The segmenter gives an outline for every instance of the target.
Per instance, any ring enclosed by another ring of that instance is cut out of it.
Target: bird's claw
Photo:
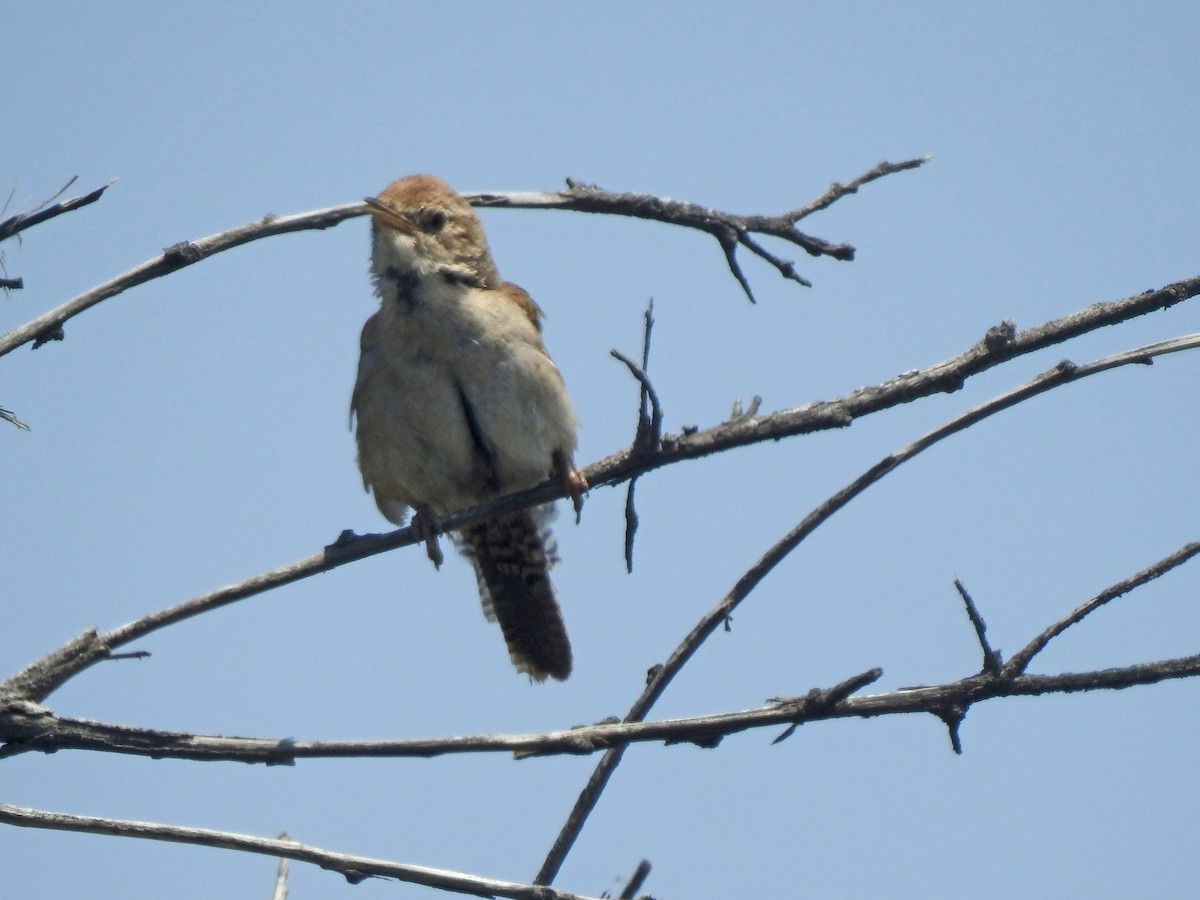
[[[553,455],[554,472],[556,476],[560,480],[567,495],[571,499],[578,523],[583,505],[583,496],[588,491],[590,486],[582,471],[574,466],[569,457],[561,451],[555,451]]]
[[[426,554],[438,570],[444,559],[438,540],[438,532],[435,518],[428,507],[420,507],[415,509],[410,524],[414,537],[425,544]]]

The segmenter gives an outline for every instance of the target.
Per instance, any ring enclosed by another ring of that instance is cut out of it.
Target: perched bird
[[[422,174],[399,179],[367,202],[372,222],[371,274],[382,305],[363,326],[357,379],[352,398],[360,471],[383,516],[400,526],[412,507],[414,529],[424,537],[431,560],[441,564],[432,518],[559,477],[577,505],[588,484],[573,464],[577,421],[561,375],[542,344],[539,308],[522,288],[500,279],[478,217],[470,205],[438,178]],[[567,678],[573,668],[570,644],[548,572],[556,558],[547,522],[552,509],[547,506],[499,516],[463,530],[455,540],[475,568],[485,615],[500,624],[514,666],[537,680]]]

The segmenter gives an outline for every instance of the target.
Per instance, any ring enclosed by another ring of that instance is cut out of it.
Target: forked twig
[[[611,355],[623,363],[639,383],[639,415],[631,450],[636,451],[643,450],[653,453],[660,443],[662,433],[663,411],[656,391],[646,372],[648,366],[653,322],[653,301],[651,299],[644,314],[642,361],[640,367],[623,354],[614,349],[610,351]],[[634,500],[638,475],[629,479],[626,496],[625,511],[626,526],[625,530],[624,555],[627,572],[633,572],[633,548],[639,521]]]
[[[722,249],[729,269],[751,302],[756,299],[736,256],[737,247],[742,246],[772,265],[781,276],[804,286],[812,284],[797,273],[792,262],[772,254],[753,238],[754,234],[767,235],[793,244],[812,256],[825,256],[844,261],[854,259],[855,248],[848,244],[832,243],[799,231],[795,225],[800,219],[824,209],[868,183],[891,174],[917,168],[932,159],[926,156],[895,163],[884,162],[845,185],[834,183],[820,198],[780,215],[748,215],[731,213],[647,194],[612,192],[572,179],[567,179],[567,190],[559,192],[489,193],[469,195],[471,202],[481,206],[535,209],[562,209],[627,216],[686,227],[705,232],[714,237]]]

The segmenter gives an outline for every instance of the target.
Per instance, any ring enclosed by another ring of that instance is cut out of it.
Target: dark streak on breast
[[[485,441],[474,410],[461,385],[456,385],[458,392],[465,420],[474,446],[476,458],[481,462],[485,475],[485,486],[488,491],[498,491],[499,487],[495,460]]]
[[[389,266],[383,276],[393,283],[399,303],[403,304],[407,310],[411,311],[419,304],[418,289],[420,280],[418,275],[411,270],[404,270],[394,266]]]

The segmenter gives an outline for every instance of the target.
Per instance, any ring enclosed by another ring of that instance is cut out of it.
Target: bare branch
[[[1025,647],[1016,653],[1004,667],[1004,674],[1008,676],[1024,673],[1032,659],[1046,647],[1051,640],[1102,606],[1132,590],[1158,578],[1200,553],[1200,542],[1192,542],[1139,573],[1104,590],[1040,634]]]
[[[1101,670],[1047,675],[981,673],[946,684],[904,688],[881,694],[852,696],[882,676],[882,670],[873,668],[826,689],[814,689],[798,697],[770,699],[768,707],[654,721],[609,721],[550,732],[522,734],[489,734],[420,739],[318,741],[220,736],[137,728],[57,715],[49,709],[19,700],[0,705],[0,759],[32,752],[81,750],[208,762],[221,761],[290,766],[303,759],[374,758],[423,758],[474,753],[507,753],[520,760],[538,756],[583,755],[623,749],[634,743],[691,744],[708,750],[717,747],[726,736],[755,729],[788,726],[772,743],[784,741],[802,724],[835,719],[918,713],[960,721],[971,705],[996,698],[1119,689],[1200,675],[1200,655]]]
[[[806,719],[820,712],[832,709],[843,700],[882,677],[882,669],[874,668],[844,681],[834,687],[824,690],[813,689],[807,695],[797,698],[770,698],[777,708],[795,710],[797,715]],[[801,717],[793,720],[789,728],[774,739],[772,743],[777,744],[790,737],[801,724]]]
[[[27,666],[9,678],[0,683],[0,703],[9,698],[39,703],[69,679],[97,662],[110,656],[109,648],[98,636],[95,628],[91,627],[65,644]]]
[[[653,299],[651,298],[644,313],[642,360],[641,367],[637,366],[613,349],[612,354],[624,363],[640,384],[638,421],[631,447],[635,449],[645,448],[653,450],[661,441],[663,414],[659,399],[647,374],[653,325]],[[629,479],[625,508],[626,525],[624,551],[627,572],[633,572],[633,548],[639,521],[634,501],[637,477]]]
[[[0,803],[0,823],[28,827],[138,838],[219,848],[284,858],[312,864],[342,874],[352,885],[371,877],[389,878],[451,892],[486,897],[502,897],[514,900],[588,900],[579,895],[518,883],[485,878],[458,872],[334,852],[288,840],[272,839],[209,829],[54,813]]]
[[[195,241],[184,241],[167,248],[162,254],[81,294],[0,338],[0,357],[25,343],[33,342],[35,348],[49,341],[62,339],[62,327],[66,321],[93,306],[130,288],[186,267],[220,252],[265,237],[297,231],[328,228],[348,218],[365,214],[365,205],[359,202],[291,216],[268,215],[255,222]]]
[[[620,896],[619,900],[634,900],[650,873],[652,866],[648,860],[643,859],[639,863],[632,874]]]
[[[286,857],[281,857],[277,869],[276,879],[273,887],[272,896],[272,900],[286,900],[288,893],[288,874],[289,862]],[[287,832],[283,832],[278,836],[277,840],[292,842],[291,836]]]
[[[1019,332],[1008,322],[992,328],[975,346],[941,363],[908,372],[877,385],[861,388],[836,400],[816,402],[764,416],[738,418],[708,430],[664,436],[655,455],[626,449],[602,461],[588,470],[589,484],[613,483],[682,458],[698,458],[734,447],[850,425],[855,419],[938,393],[956,391],[971,377],[1016,358],[1095,330],[1169,307],[1200,294],[1199,276],[1123,300],[1095,304],[1074,314]],[[1140,361],[1133,359],[1112,362],[1115,366]]]
[[[205,238],[177,243],[159,256],[97,286],[1,337],[0,357],[25,343],[41,344],[62,338],[62,326],[71,318],[89,308],[132,287],[163,276],[232,247],[279,234],[331,227],[347,219],[365,214],[365,205],[360,202],[283,217],[268,215],[255,222]],[[735,239],[719,217],[730,215],[644,195],[610,195],[616,197],[645,198],[656,214],[641,213],[642,206],[610,202],[611,209],[591,209],[570,191],[559,194],[485,194],[469,198],[479,205],[519,207],[564,208],[638,216],[721,233],[724,246]],[[1021,333],[1030,341],[1042,346],[1158,308],[1166,308],[1195,294],[1194,278],[1133,299],[1140,301],[1140,311],[1123,316],[1108,303],[1076,314],[1076,322],[1060,320],[1041,327],[1052,329],[1048,334]],[[744,217],[747,229],[776,235],[772,227],[784,233],[794,229],[788,215],[773,217]],[[1106,315],[1115,317],[1094,325]],[[840,254],[852,253],[853,248],[845,248]]]
[[[21,430],[30,431],[29,426],[20,420],[14,413],[7,409],[0,407],[0,419],[9,423]]]
[[[786,214],[787,218],[794,222],[827,208],[843,197],[857,192],[858,188],[870,182],[894,173],[918,167],[932,160],[932,156],[925,156],[898,163],[882,162],[869,171],[845,185],[835,183],[819,198]]]
[[[632,447],[655,447],[661,438],[662,412],[658,396],[645,371],[632,360],[616,349],[611,349],[610,355],[624,364],[640,385],[643,399],[643,408]],[[644,408],[645,400],[648,396],[652,412],[648,416]]]
[[[35,205],[31,210],[11,216],[0,221],[0,241],[7,239],[34,225],[95,202],[115,180],[85,195],[49,205],[78,179],[73,175],[61,188],[48,198]],[[0,288],[6,291],[24,289],[23,278],[0,277]],[[5,410],[0,410],[0,417],[20,427],[25,428],[13,415]],[[4,267],[4,255],[0,251],[0,274],[6,274]],[[5,210],[14,195],[11,191],[4,205]]]
[[[983,654],[982,671],[993,675],[999,674],[1001,666],[1000,656],[990,645],[986,636],[986,625],[969,593],[959,579],[955,579],[954,585],[964,603],[968,617],[974,629]]]
[[[90,204],[98,200],[115,181],[114,179],[87,194],[49,205],[55,198],[63,193],[76,180],[77,176],[72,176],[65,185],[49,198],[43,201],[27,212],[14,215],[0,222],[0,242],[26,229],[60,215]]]
[[[793,262],[774,255],[756,241],[746,231],[738,234],[737,243],[748,248],[755,254],[775,267],[781,276],[805,287],[812,287],[812,282],[796,273]],[[732,271],[752,303],[756,302],[748,283],[738,264],[734,253],[736,246],[725,247],[726,257]],[[853,259],[854,248],[847,245],[847,249],[839,255],[832,254],[835,258],[848,261]]]
[[[660,440],[661,430],[662,414],[657,395],[646,373],[635,363],[619,351],[612,349],[610,355],[622,362],[640,383],[643,400],[643,407],[632,446],[647,448],[652,452]],[[638,524],[638,518],[634,504],[634,493],[638,476],[633,476],[629,480],[626,498],[625,511],[626,525],[624,551],[627,572],[633,572],[633,546]],[[654,411],[652,418],[647,417],[644,406],[648,395]]]
[[[741,216],[645,194],[614,194],[568,180],[568,191],[548,193],[501,192],[463,195],[474,205],[495,207],[563,209],[648,219],[706,231],[720,242],[733,273],[752,300],[751,290],[734,257],[739,242],[776,266],[783,275],[804,285],[808,282],[791,272],[791,263],[773,257],[747,237],[750,232],[768,234],[800,246],[811,255],[852,260],[855,248],[842,244],[833,244],[797,231],[792,213],[776,216]],[[171,273],[220,252],[259,239],[297,231],[327,228],[366,213],[366,205],[359,202],[288,216],[268,215],[257,221],[204,238],[180,242],[165,249],[163,254],[95,287],[0,338],[0,357],[31,341],[34,347],[63,338],[63,326],[68,320],[87,309],[130,288]],[[893,172],[915,167],[927,160],[923,158],[897,164],[880,164]],[[103,189],[94,195],[61,204],[92,202]],[[850,184],[857,185],[873,179],[868,173]]]
[[[884,162],[844,186],[836,183],[820,198],[784,214],[771,216],[735,214],[646,194],[609,192],[568,178],[566,191],[529,193],[487,193],[466,195],[472,204],[488,207],[539,209],[562,209],[633,217],[691,228],[711,234],[721,247],[730,270],[750,300],[754,301],[753,293],[736,257],[736,249],[739,243],[773,265],[782,276],[805,286],[812,284],[796,273],[792,262],[774,256],[750,237],[752,233],[768,235],[798,246],[811,256],[826,256],[846,262],[854,258],[855,248],[847,244],[834,244],[799,231],[795,224],[800,219],[825,208],[867,183],[891,174],[919,167],[929,161],[928,156],[895,163]]]
[[[721,234],[716,237],[724,255],[728,268],[751,303],[757,302],[749,282],[742,269],[736,253],[738,242],[736,234]],[[804,286],[811,286],[809,283]]]

